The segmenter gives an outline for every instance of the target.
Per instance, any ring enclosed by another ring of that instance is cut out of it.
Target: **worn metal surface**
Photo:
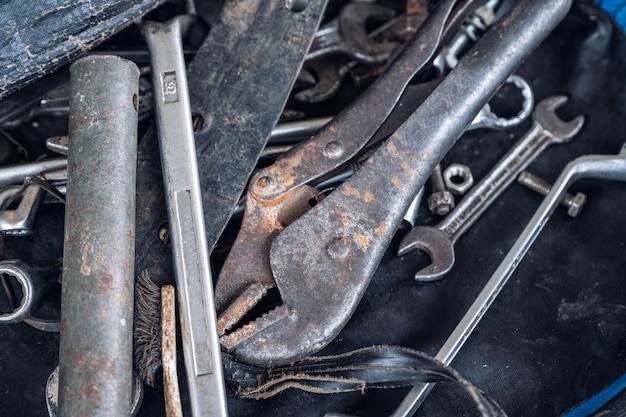
[[[180,392],[178,380],[177,361],[176,332],[176,308],[175,287],[168,285],[164,285],[161,289],[161,326],[163,381],[163,387],[166,411],[165,413],[166,417],[183,417]]]
[[[272,274],[269,265],[269,250],[274,238],[287,224],[275,221],[277,212],[291,212],[295,201],[308,196],[302,191],[297,191],[299,186],[329,173],[349,160],[364,146],[391,112],[409,81],[435,54],[445,31],[447,21],[457,19],[471,8],[471,2],[464,3],[459,9],[453,10],[454,1],[446,1],[430,15],[412,42],[407,45],[404,51],[385,73],[353,103],[309,139],[299,144],[268,168],[264,169],[251,180],[247,195],[247,212],[255,212],[244,217],[240,233],[227,261],[219,276],[216,288],[216,302],[220,315],[228,308],[230,317],[232,311],[238,311],[237,317],[244,317],[256,304],[247,303],[250,299],[239,298],[244,290],[254,282],[260,282],[267,288],[274,287]],[[245,256],[250,262],[235,264],[233,253]],[[297,211],[301,212],[308,206],[307,199],[299,204]],[[228,337],[229,339],[244,340],[241,334]],[[255,257],[246,256],[251,250]],[[254,239],[255,245],[247,244]],[[230,307],[226,303],[236,303]]]
[[[300,14],[286,10],[284,0],[261,1],[257,0],[231,0],[226,3],[218,19],[188,67],[188,76],[192,113],[204,116],[205,127],[195,133],[197,155],[208,247],[210,252],[228,222],[250,176],[255,164],[280,116],[312,38],[321,20],[327,0],[312,0]],[[158,231],[167,221],[157,145],[154,132],[148,132],[140,143],[138,173],[137,270],[147,270],[155,283],[171,283],[172,267],[167,255],[170,250],[158,239]]]
[[[315,352],[330,342],[347,322],[357,305],[414,195],[424,183],[430,173],[498,88],[554,28],[570,8],[571,0],[547,3],[540,1],[527,2],[516,7],[492,28],[461,61],[424,103],[357,172],[334,192],[280,233],[271,246],[270,263],[283,303],[280,308],[290,313],[282,320],[271,322],[272,311],[261,319],[272,323],[238,345],[233,352],[241,358],[253,362],[279,362]],[[292,178],[287,171],[281,178]]]
[[[203,215],[188,88],[182,44],[182,29],[189,21],[188,16],[178,16],[165,23],[145,22],[144,34],[151,56],[152,79],[154,87],[155,109],[169,224],[169,231],[180,310],[182,340],[191,409],[194,416],[226,417],[227,411],[215,312],[212,281]]]
[[[278,233],[311,208],[309,201],[317,195],[318,191],[311,187],[305,186],[298,188],[288,195],[278,205],[262,207],[251,198],[247,199],[241,228],[234,244],[222,268],[220,277],[229,277],[218,280],[216,291],[216,305],[224,330],[220,332],[221,336],[243,317],[249,310],[250,306],[255,306],[267,290],[276,286],[273,279],[268,255],[270,251],[272,241]],[[253,284],[259,284],[264,291],[258,291],[258,296],[239,298]],[[249,265],[254,265],[254,273],[246,274]]]
[[[386,61],[393,50],[401,44],[396,41],[386,41],[376,42],[371,39],[367,31],[367,24],[375,18],[383,19],[393,17],[393,10],[379,4],[363,3],[347,3],[340,12],[338,17],[327,23],[317,31],[306,57],[307,61],[317,59],[332,54],[342,54],[352,59],[365,63],[380,63]]]
[[[589,195],[589,203],[577,220],[558,209],[453,363],[454,367],[488,394],[496,398],[511,417],[560,415],[620,376],[626,369],[623,358],[626,287],[622,278],[626,260],[624,222],[615,212],[626,203],[626,182],[582,180],[572,186]],[[432,285],[417,284],[411,277],[424,261],[422,256],[395,257],[395,249],[406,229],[398,231],[352,318],[333,342],[319,354],[332,355],[364,346],[394,344],[436,353],[541,202],[541,198],[516,184],[457,244],[457,265],[448,279]],[[566,93],[571,99],[560,114],[566,118],[584,111],[587,125],[570,145],[552,148],[532,166],[534,171],[554,181],[567,161],[581,154],[613,154],[620,147],[626,125],[625,36],[612,21],[589,0],[582,0],[559,27],[517,73],[528,79],[539,98]],[[41,333],[24,324],[0,326],[1,363],[0,400],[4,416],[46,415],[41,387],[58,362],[58,335]],[[387,390],[368,389],[363,393],[320,395],[289,390],[275,397],[258,402],[229,396],[229,412],[240,417],[305,415],[320,416],[329,411],[368,417],[388,416],[405,394],[405,389]],[[453,161],[467,164],[481,178],[527,128],[528,124],[510,132],[478,131],[463,136],[443,161],[444,167]],[[62,207],[56,204],[41,211],[35,236],[4,239],[7,256],[41,259],[58,257],[62,243]],[[468,414],[468,404],[456,390],[442,384],[435,389],[417,415],[433,417]],[[140,416],[164,416],[162,392],[148,388]],[[436,223],[437,219],[429,214],[423,203],[417,223]],[[221,250],[231,243],[225,239]]]
[[[436,53],[446,32],[447,23],[467,14],[471,8],[472,1],[463,3],[454,10],[455,1],[448,0],[438,5],[437,9],[430,14],[413,39],[386,71],[356,100],[316,134],[287,153],[274,164],[263,171],[265,177],[271,177],[274,183],[272,187],[260,187],[253,181],[249,187],[259,200],[266,203],[278,198],[290,190],[321,177],[354,157],[370,139],[393,110],[405,88],[414,75],[424,68]],[[333,148],[336,152],[327,153],[327,147]]]
[[[134,271],[135,183],[137,135],[137,100],[139,72],[135,64],[115,56],[92,56],[76,61],[71,68],[71,87],[69,133],[71,143],[68,158],[68,190],[65,221],[60,347],[59,358],[59,416],[125,416],[130,414],[132,385],[132,338]]]
[[[49,417],[58,417],[59,415],[58,403],[59,399],[59,366],[57,366],[47,379],[46,386],[46,405]],[[137,415],[141,407],[144,396],[144,386],[140,378],[133,374],[132,389],[132,401],[130,417],[133,417]]]
[[[207,128],[195,134],[208,244],[210,251],[228,222],[230,215],[242,193],[259,156],[278,120],[327,4],[327,0],[310,0],[303,11],[295,13],[285,9],[285,0],[228,0],[224,6],[218,19],[188,68],[192,112],[203,115]]]
[[[306,103],[315,103],[322,102],[329,99],[336,94],[342,87],[344,78],[357,63],[354,61],[345,61],[335,58],[334,60],[329,57],[322,57],[306,62],[302,71],[308,71],[314,73],[315,84],[294,94],[293,98],[298,101]]]

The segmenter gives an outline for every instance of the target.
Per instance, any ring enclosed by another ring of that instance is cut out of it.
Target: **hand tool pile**
[[[106,22],[106,35],[84,34],[83,43],[44,65],[31,61],[39,71],[25,76],[7,68],[0,97],[0,282],[0,362],[2,415],[44,415],[57,416],[202,416],[303,415],[348,416],[479,415],[486,416],[561,415],[624,373],[625,232],[615,208],[626,203],[626,83],[626,36],[591,0],[251,0],[146,2],[139,8],[124,0]]]

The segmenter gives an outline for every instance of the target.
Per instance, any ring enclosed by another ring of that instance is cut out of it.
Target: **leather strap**
[[[424,353],[403,347],[383,345],[368,347],[337,355],[327,356],[311,356],[291,363],[267,367],[242,363],[231,355],[223,354],[222,358],[225,368],[226,379],[238,396],[245,398],[262,399],[274,396],[289,388],[294,388],[313,393],[326,394],[360,391],[364,393],[367,388],[377,388],[388,389],[434,382],[450,382],[458,384],[469,394],[483,417],[502,417],[507,416],[497,403],[464,378],[455,370]]]

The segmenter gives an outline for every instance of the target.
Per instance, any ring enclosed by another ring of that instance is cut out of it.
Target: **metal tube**
[[[135,223],[138,69],[134,63],[115,56],[90,56],[77,61],[70,67],[71,79],[69,134],[71,142],[68,158],[68,192],[66,205],[61,317],[59,395],[59,416],[117,417],[130,415],[132,394],[132,353]]]

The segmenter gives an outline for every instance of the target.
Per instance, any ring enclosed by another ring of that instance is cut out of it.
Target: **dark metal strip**
[[[192,112],[202,115],[207,126],[195,135],[207,233],[208,247],[212,248],[226,225],[258,158],[279,118],[326,6],[327,0],[311,0],[304,11],[296,13],[286,9],[284,0],[233,0],[226,3],[219,18],[188,68],[188,75]]]

